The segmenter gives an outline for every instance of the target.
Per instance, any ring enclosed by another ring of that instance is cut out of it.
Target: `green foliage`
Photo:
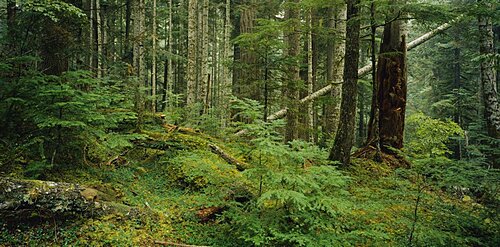
[[[19,146],[4,145],[5,153],[16,151],[21,153],[28,165],[26,174],[33,177],[41,176],[42,168],[51,169],[54,165],[71,164],[82,164],[82,162],[101,162],[133,145],[131,141],[143,138],[140,134],[124,132],[135,119],[135,115],[130,109],[131,104],[125,96],[126,90],[114,81],[102,81],[94,79],[88,71],[70,71],[58,76],[45,75],[28,70],[24,71],[17,77],[9,77],[18,62],[30,61],[25,59],[13,59],[8,61],[5,72],[0,75],[1,79],[6,82],[0,85],[2,92],[0,104],[2,120],[1,125],[5,131],[0,136],[6,140],[17,140]]]
[[[451,121],[443,121],[431,118],[421,113],[416,113],[409,116],[406,121],[406,146],[409,153],[417,157],[430,157],[443,156],[451,153],[446,144],[448,144],[452,137],[458,136],[463,138],[463,131],[458,124]]]
[[[263,246],[330,246],[341,243],[336,238],[335,233],[341,231],[342,225],[338,219],[339,215],[345,214],[350,205],[345,197],[347,193],[345,189],[347,178],[333,167],[329,166],[318,166],[306,169],[289,167],[276,171],[269,171],[258,178],[253,178],[256,184],[260,181],[262,186],[259,197],[244,206],[232,208],[226,215],[231,220],[232,230],[235,237],[240,240],[242,245]],[[250,170],[245,173],[252,178],[255,172]]]

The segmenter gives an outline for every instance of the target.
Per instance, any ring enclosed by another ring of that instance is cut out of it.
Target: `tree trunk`
[[[209,103],[210,96],[209,91],[210,87],[208,59],[209,53],[209,43],[208,39],[209,27],[208,21],[209,9],[209,0],[203,0],[201,22],[202,23],[201,28],[201,50],[200,54],[201,58],[201,65],[200,63],[201,69],[200,88],[199,92],[200,96],[200,101],[202,104],[202,113],[204,114],[208,113],[209,106],[210,102]]]
[[[350,153],[354,142],[357,94],[357,88],[358,74],[357,70],[359,62],[359,48],[360,20],[358,19],[359,5],[359,0],[347,0],[347,21],[346,44],[344,71],[344,81],[342,89],[342,96],[340,116],[341,116],[333,147],[330,153],[329,160],[339,161],[345,166],[350,165]]]
[[[173,5],[172,0],[169,0],[168,4],[169,8],[168,21],[168,39],[165,40],[168,42],[168,50],[169,54],[166,68],[164,88],[163,95],[164,95],[163,100],[163,110],[165,110],[167,106],[171,106],[172,104],[171,100],[167,96],[173,93],[173,71],[173,64],[172,57],[174,53],[173,50],[173,26],[174,28],[173,21]],[[167,25],[164,26],[167,28]]]
[[[186,103],[187,107],[192,107],[196,102],[196,83],[197,70],[196,66],[197,62],[197,6],[197,0],[189,0],[188,5],[188,41],[187,74],[187,79],[186,77],[187,85],[187,96]]]
[[[157,82],[157,59],[156,57],[157,53],[156,49],[157,35],[156,31],[157,27],[156,19],[157,17],[156,11],[157,5],[157,1],[153,0],[153,4],[152,29],[152,70],[151,74],[152,100],[151,108],[153,113],[157,112],[156,111],[157,99],[156,100]]]
[[[256,55],[252,50],[245,47],[239,47],[239,64],[237,64],[238,76],[234,86],[236,88],[235,95],[240,98],[248,98],[256,100],[259,100],[261,93],[257,83],[258,76],[258,72],[256,68]],[[253,33],[254,23],[256,16],[255,0],[244,0],[244,3],[242,4],[239,22],[239,26],[240,30],[238,34]]]
[[[103,51],[102,34],[101,11],[100,0],[95,0],[95,10],[93,10],[95,13],[95,20],[96,18],[95,29],[96,36],[95,38],[97,46],[96,57],[96,62],[97,60],[96,67],[97,65],[96,70],[97,78],[101,78],[102,76],[102,60],[103,54],[102,49]]]
[[[286,102],[288,111],[285,137],[285,141],[288,142],[292,141],[298,138],[298,127],[299,99],[300,66],[299,64],[300,46],[300,34],[298,29],[300,25],[300,12],[297,5],[300,0],[288,0],[290,4],[286,10],[285,18],[289,21],[288,33],[285,35],[289,38],[286,39],[288,47],[287,53],[287,57],[292,60],[288,66],[288,70],[286,86]]]
[[[126,0],[125,8],[125,37],[124,54],[122,54],[124,60],[131,64],[133,63],[131,58],[132,58],[131,50],[130,52],[131,42],[130,36],[131,18],[133,5],[131,4],[132,0]]]
[[[494,36],[492,25],[492,18],[490,17],[480,15],[478,19],[479,20],[480,42],[480,54],[483,58],[481,62],[481,81],[484,110],[484,117],[486,121],[487,132],[490,137],[498,139],[500,138],[500,105],[497,96],[498,94],[496,82],[497,78],[495,59]],[[491,10],[491,5],[480,1],[484,5]]]
[[[376,80],[375,79],[377,89],[376,93],[373,97],[377,98],[379,104],[372,105],[372,109],[378,109],[379,115],[379,122],[376,126],[375,121],[371,121],[370,133],[375,133],[378,129],[379,137],[379,145],[383,152],[391,153],[391,149],[401,149],[403,146],[403,137],[405,118],[407,86],[406,63],[406,47],[405,34],[401,32],[402,21],[397,20],[389,23],[384,26],[384,30],[377,67]],[[373,142],[368,144],[373,146]]]
[[[134,29],[133,31],[134,35],[133,44],[133,67],[135,71],[136,78],[135,87],[135,110],[137,114],[137,122],[136,127],[138,131],[142,127],[144,106],[144,100],[143,93],[141,89],[146,79],[145,75],[144,52],[144,42],[145,20],[145,11],[144,0],[140,0],[136,1],[133,1],[132,13],[133,11],[133,25]]]
[[[325,105],[325,111],[323,121],[323,143],[332,138],[337,129],[340,118],[340,109],[342,85],[340,84],[335,84],[335,82],[341,81],[343,77],[343,71],[345,47],[345,43],[344,39],[346,30],[346,6],[343,5],[337,9],[328,10],[330,14],[328,22],[328,26],[333,33],[332,38],[327,45],[327,82],[331,85],[330,98],[331,103]]]
[[[228,63],[230,58],[231,50],[231,15],[231,0],[226,0],[225,4],[224,27],[224,34],[223,47],[222,62],[224,63],[222,67],[222,85],[220,90],[221,92],[222,112],[222,126],[226,126],[227,119],[231,118],[230,117],[230,107],[229,102],[231,94],[232,88],[232,84],[231,71],[229,67],[226,63]]]
[[[15,34],[15,25],[16,15],[17,9],[15,0],[7,0],[7,35],[9,39],[9,44],[12,48],[16,46],[15,45],[14,39],[16,35]]]
[[[313,27],[312,22],[312,10],[309,10],[307,21],[308,26],[307,49],[307,62],[308,66],[307,81],[307,96],[313,92],[313,44],[312,37],[313,39],[312,30]],[[314,136],[313,132],[314,124],[314,114],[313,103],[312,101],[307,104],[307,133],[308,141],[314,142]]]

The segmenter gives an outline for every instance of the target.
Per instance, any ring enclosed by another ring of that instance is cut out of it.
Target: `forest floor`
[[[247,177],[248,170],[242,172],[210,148],[215,145],[236,160],[245,164],[247,143],[221,140],[190,129],[164,125],[164,128],[144,133],[149,137],[139,142],[122,156],[117,156],[106,164],[81,166],[68,169],[54,169],[44,175],[44,180],[82,184],[110,196],[96,199],[112,201],[138,210],[136,214],[116,213],[86,217],[76,215],[60,217],[35,217],[18,221],[0,222],[0,246],[176,246],[170,243],[216,246],[258,245],[234,229],[233,220],[224,213],[231,207],[241,207],[246,202],[258,199],[262,192],[262,185]],[[348,182],[341,196],[343,204],[331,205],[339,211],[337,218],[341,225],[338,229],[332,229],[332,233],[338,232],[340,241],[347,246],[397,246],[401,243],[419,242],[423,244],[430,241],[441,247],[453,241],[457,244],[474,245],[491,245],[482,241],[487,238],[492,242],[498,241],[498,215],[492,214],[480,203],[459,192],[450,194],[425,184],[416,176],[405,169],[396,170],[386,165],[361,159],[354,159],[352,168],[342,172]],[[303,164],[303,170],[312,164]],[[316,246],[329,246],[319,242]],[[485,229],[478,229],[478,224]]]

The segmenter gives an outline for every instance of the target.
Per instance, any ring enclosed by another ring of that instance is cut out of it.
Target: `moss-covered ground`
[[[114,214],[90,218],[57,219],[53,218],[35,219],[29,222],[3,222],[0,226],[0,246],[154,246],[156,241],[181,243],[195,245],[224,246],[259,245],[242,239],[233,230],[231,220],[224,216],[224,210],[230,207],[235,200],[241,199],[252,200],[259,196],[259,184],[209,150],[208,143],[216,144],[235,157],[244,161],[246,144],[225,142],[195,131],[168,131],[145,132],[150,138],[132,149],[118,162],[100,165],[72,167],[67,169],[52,169],[46,176],[48,180],[83,184],[103,192],[111,197],[103,199],[141,209],[137,215]],[[346,246],[399,246],[403,243],[420,246],[492,246],[499,241],[498,216],[467,195],[452,195],[427,185],[424,178],[406,169],[395,170],[387,165],[361,159],[354,159],[352,167],[344,173],[350,178],[343,198],[349,202],[337,218],[337,227],[328,234],[338,234],[339,243]],[[262,242],[261,246],[273,246],[271,237],[268,244]],[[318,242],[317,246],[329,246]]]

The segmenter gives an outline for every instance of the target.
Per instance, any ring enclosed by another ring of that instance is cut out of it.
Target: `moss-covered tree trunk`
[[[116,198],[95,189],[76,184],[35,180],[22,180],[4,177],[0,177],[0,222],[3,220],[12,220],[21,221],[28,218],[48,218],[72,216],[85,216],[89,217],[118,212],[126,214],[138,210],[122,204],[110,202]]]

